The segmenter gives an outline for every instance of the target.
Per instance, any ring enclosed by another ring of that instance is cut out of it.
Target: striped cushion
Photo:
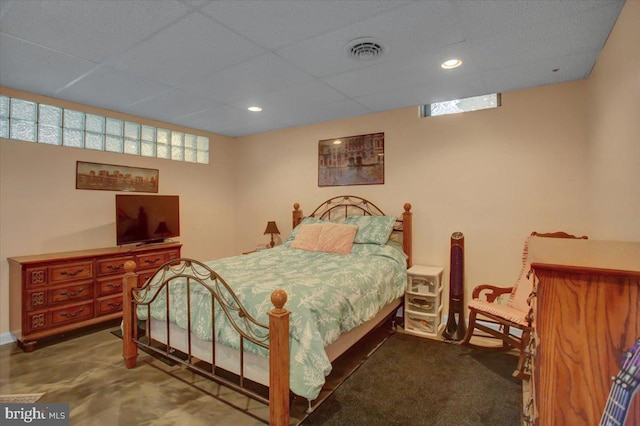
[[[479,299],[474,299],[468,303],[469,308],[473,308],[479,311],[483,311],[500,317],[524,326],[529,326],[526,318],[528,311],[521,311],[504,304],[487,302]]]
[[[529,309],[528,298],[533,288],[534,274],[528,274],[531,268],[530,263],[528,246],[532,236],[531,236],[525,241],[522,259],[522,266],[518,280],[515,284],[509,298],[508,305],[509,306],[519,311],[528,311]]]

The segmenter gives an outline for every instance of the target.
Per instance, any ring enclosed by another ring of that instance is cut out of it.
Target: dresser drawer
[[[97,262],[97,272],[98,276],[108,275],[115,274],[124,274],[124,266],[126,261],[133,260],[132,256],[127,257],[115,258],[99,260]]]
[[[180,250],[176,249],[177,250],[173,250],[165,252],[165,261],[173,260],[176,259],[180,258]]]
[[[75,280],[89,279],[93,277],[93,262],[88,261],[86,262],[82,262],[60,265],[54,265],[50,267],[49,282],[50,284],[61,283],[66,281]]]
[[[138,272],[138,287],[142,287],[147,280],[152,277],[156,269],[154,269],[150,270],[142,271]]]
[[[48,290],[48,300],[50,304],[56,304],[65,303],[78,300],[89,299],[93,297],[93,281],[87,281],[81,284],[77,284]]]
[[[124,267],[127,261],[136,261],[136,272],[140,275],[139,282],[143,282],[149,277],[164,263],[180,257],[181,244],[171,243],[130,248],[124,247],[111,247],[26,256],[8,257],[9,267],[9,323],[10,331],[25,352],[33,351],[38,340],[108,321],[119,316],[122,311]]]
[[[119,295],[106,298],[102,298],[97,300],[97,315],[99,316],[111,313],[118,312],[122,311],[122,299],[123,299],[122,295]]]
[[[51,325],[53,326],[80,321],[86,319],[92,318],[94,313],[93,306],[93,301],[89,301],[83,304],[68,306],[57,309],[51,311]]]
[[[153,269],[158,267],[164,263],[166,258],[165,255],[169,253],[165,252],[159,252],[157,253],[153,253],[145,255],[138,256],[136,261],[137,265],[137,269],[140,270]]]
[[[123,276],[114,276],[114,277],[103,279],[98,280],[98,295],[101,296],[118,293],[122,293],[123,280]]]
[[[431,296],[419,295],[407,293],[405,303],[406,301],[406,310],[418,313],[435,314],[438,308],[438,301],[436,296]]]
[[[438,319],[436,316],[434,316],[423,314],[419,314],[408,311],[405,314],[405,328],[407,331],[432,335],[437,333]]]
[[[436,294],[439,288],[438,281],[438,277],[409,276],[408,291],[413,293],[428,294]]]

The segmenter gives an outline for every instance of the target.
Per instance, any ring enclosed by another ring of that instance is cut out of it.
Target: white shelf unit
[[[439,336],[444,327],[443,320],[442,293],[443,289],[442,283],[443,267],[414,265],[408,271],[408,278],[407,287],[405,292],[404,315],[404,326],[405,332],[420,336],[435,337]]]

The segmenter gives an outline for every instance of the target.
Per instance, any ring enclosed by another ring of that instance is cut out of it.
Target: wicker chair
[[[531,335],[529,296],[532,290],[534,277],[530,273],[530,266],[528,246],[532,238],[542,237],[549,238],[572,238],[587,239],[587,236],[578,237],[563,232],[545,233],[532,232],[530,236],[525,242],[520,275],[513,287],[498,287],[487,284],[479,285],[473,289],[472,299],[468,304],[469,312],[469,325],[465,337],[461,343],[462,345],[481,348],[482,347],[469,342],[473,336],[479,336],[493,338],[502,340],[502,350],[519,349],[519,358],[517,367],[513,374],[515,378],[525,379],[529,376],[525,369],[525,349],[529,342]],[[498,297],[506,294],[510,295],[507,303],[499,303]],[[518,330],[517,335],[512,332]]]

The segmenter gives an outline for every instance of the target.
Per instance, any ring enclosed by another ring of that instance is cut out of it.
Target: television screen
[[[126,195],[116,194],[116,228],[118,245],[137,243],[143,243],[160,242],[180,235],[179,204],[179,196],[171,195]]]

